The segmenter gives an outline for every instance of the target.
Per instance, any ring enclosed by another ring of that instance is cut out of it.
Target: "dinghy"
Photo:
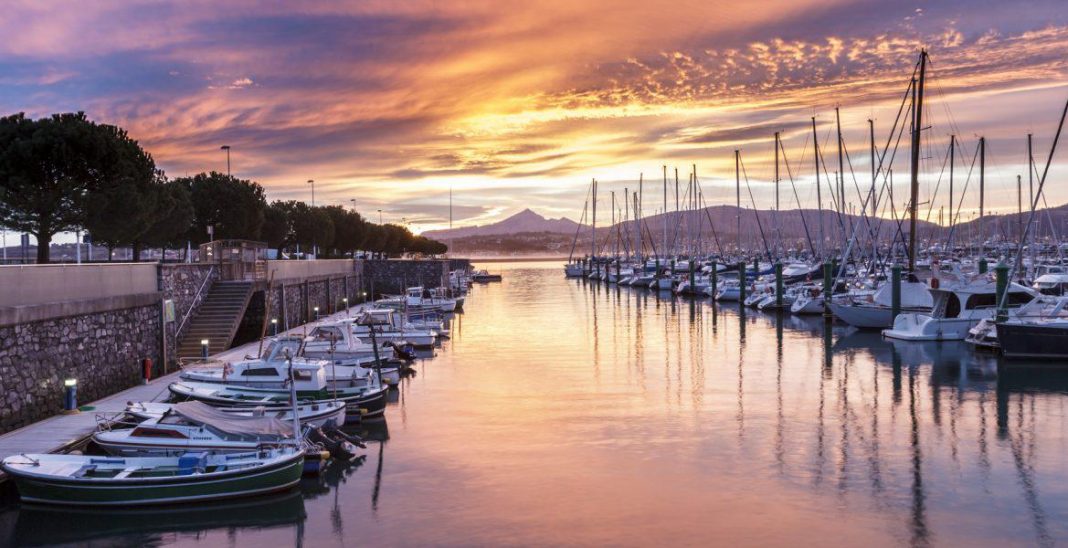
[[[340,402],[327,401],[298,406],[298,415],[302,423],[315,427],[321,427],[330,422],[339,425],[346,423],[345,403]],[[242,407],[224,407],[215,410],[229,415],[250,417],[259,416],[267,416],[286,421],[292,421],[292,410],[288,408]],[[130,416],[143,420],[147,419],[160,418],[177,404],[156,402],[128,402],[126,412]]]

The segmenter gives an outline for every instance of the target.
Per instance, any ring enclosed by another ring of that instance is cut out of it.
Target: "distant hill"
[[[423,236],[441,241],[476,236],[509,235],[521,233],[541,233],[574,234],[579,225],[568,218],[548,219],[529,209],[525,209],[520,212],[496,223],[480,226],[422,232]]]

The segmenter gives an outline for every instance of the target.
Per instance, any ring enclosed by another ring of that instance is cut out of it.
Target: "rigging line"
[[[802,223],[812,256],[815,257],[816,253],[815,247],[812,240],[810,232],[799,197],[787,156],[784,145],[780,138],[779,147],[782,152],[783,162],[786,167],[789,180],[798,208],[798,213],[801,219]],[[806,139],[803,145],[802,151],[807,150],[807,134]]]
[[[1066,101],[1051,147],[1046,164],[1039,182],[1035,197],[1032,201],[1031,208],[1025,230],[1019,242],[1013,267],[1009,274],[1008,280],[1014,280],[1017,272],[1021,270],[1023,257],[1023,248],[1028,238],[1033,223],[1038,202],[1043,192],[1046,180],[1063,128],[1068,111],[1068,101]],[[1009,292],[1010,284],[1006,284],[999,298],[999,309],[1004,308]]]
[[[718,235],[711,217],[709,209],[702,192],[699,195],[699,199],[704,210],[716,244],[717,249],[720,255],[723,255],[722,247]],[[697,180],[696,169],[694,175],[695,183]]]
[[[956,226],[959,221],[960,209],[967,191],[976,162],[978,158],[979,148],[977,146],[973,155],[973,159],[969,167],[968,173],[957,205],[956,217],[957,221],[951,223],[949,234],[947,237],[947,248],[951,248],[954,235],[956,230]]]
[[[569,254],[569,261],[570,263],[575,251],[580,230],[584,227],[582,227],[583,222],[586,218],[587,212],[589,205],[589,198],[592,191],[592,182],[588,187],[588,189],[585,198],[583,211],[578,224],[571,251]]]
[[[930,218],[935,200],[934,198],[937,196],[941,181],[948,163],[949,155],[949,149],[947,147],[941,170],[933,192],[929,196],[929,208],[924,221],[930,223]]]
[[[739,163],[742,170],[743,177],[745,178],[747,190],[750,196],[754,209],[754,215],[756,219],[761,237],[769,262],[774,262],[765,235],[760,218],[759,213],[747,174],[745,169],[744,162],[740,161],[740,154],[739,157]]]
[[[864,197],[870,193],[860,191],[858,180],[857,182],[851,161],[851,156],[843,140],[842,147],[843,153],[856,189],[858,196],[858,201],[864,202]],[[864,222],[868,229],[868,235],[870,239],[874,239],[874,234],[872,232],[872,228],[869,215],[867,215],[867,206],[860,211],[861,220]]]

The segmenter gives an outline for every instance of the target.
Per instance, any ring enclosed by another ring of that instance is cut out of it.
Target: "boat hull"
[[[40,477],[6,466],[3,470],[14,479],[20,497],[23,501],[43,504],[109,506],[174,504],[258,495],[289,489],[298,483],[303,472],[303,453],[298,452],[288,458],[251,470],[239,470],[229,473],[178,476],[138,481]]]
[[[999,323],[997,327],[997,338],[1001,346],[1003,356],[1009,359],[1026,359],[1059,360],[1068,359],[1068,328],[1062,323],[1054,325]]]
[[[882,332],[883,336],[894,339],[910,341],[947,341],[964,340],[968,335],[970,329],[979,323],[980,319],[956,318],[934,318],[926,314],[902,313],[895,318],[893,327]]]

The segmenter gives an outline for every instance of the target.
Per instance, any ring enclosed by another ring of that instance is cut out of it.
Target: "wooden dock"
[[[163,401],[169,396],[168,385],[178,379],[178,370],[144,384],[130,388],[99,400],[84,404],[96,409],[71,415],[59,415],[48,418],[7,433],[0,436],[0,459],[20,453],[44,453],[63,452],[80,443],[97,430],[97,415],[107,417],[122,413],[130,401]],[[246,355],[258,353],[260,343],[256,341],[213,355],[212,360],[233,361],[244,359]],[[305,324],[291,329],[284,334],[300,334],[313,324]],[[326,321],[345,318],[347,312],[343,311],[324,318],[319,321]],[[361,311],[364,305],[358,305],[349,309],[348,314],[353,315]],[[0,472],[0,482],[6,481],[6,475]]]

